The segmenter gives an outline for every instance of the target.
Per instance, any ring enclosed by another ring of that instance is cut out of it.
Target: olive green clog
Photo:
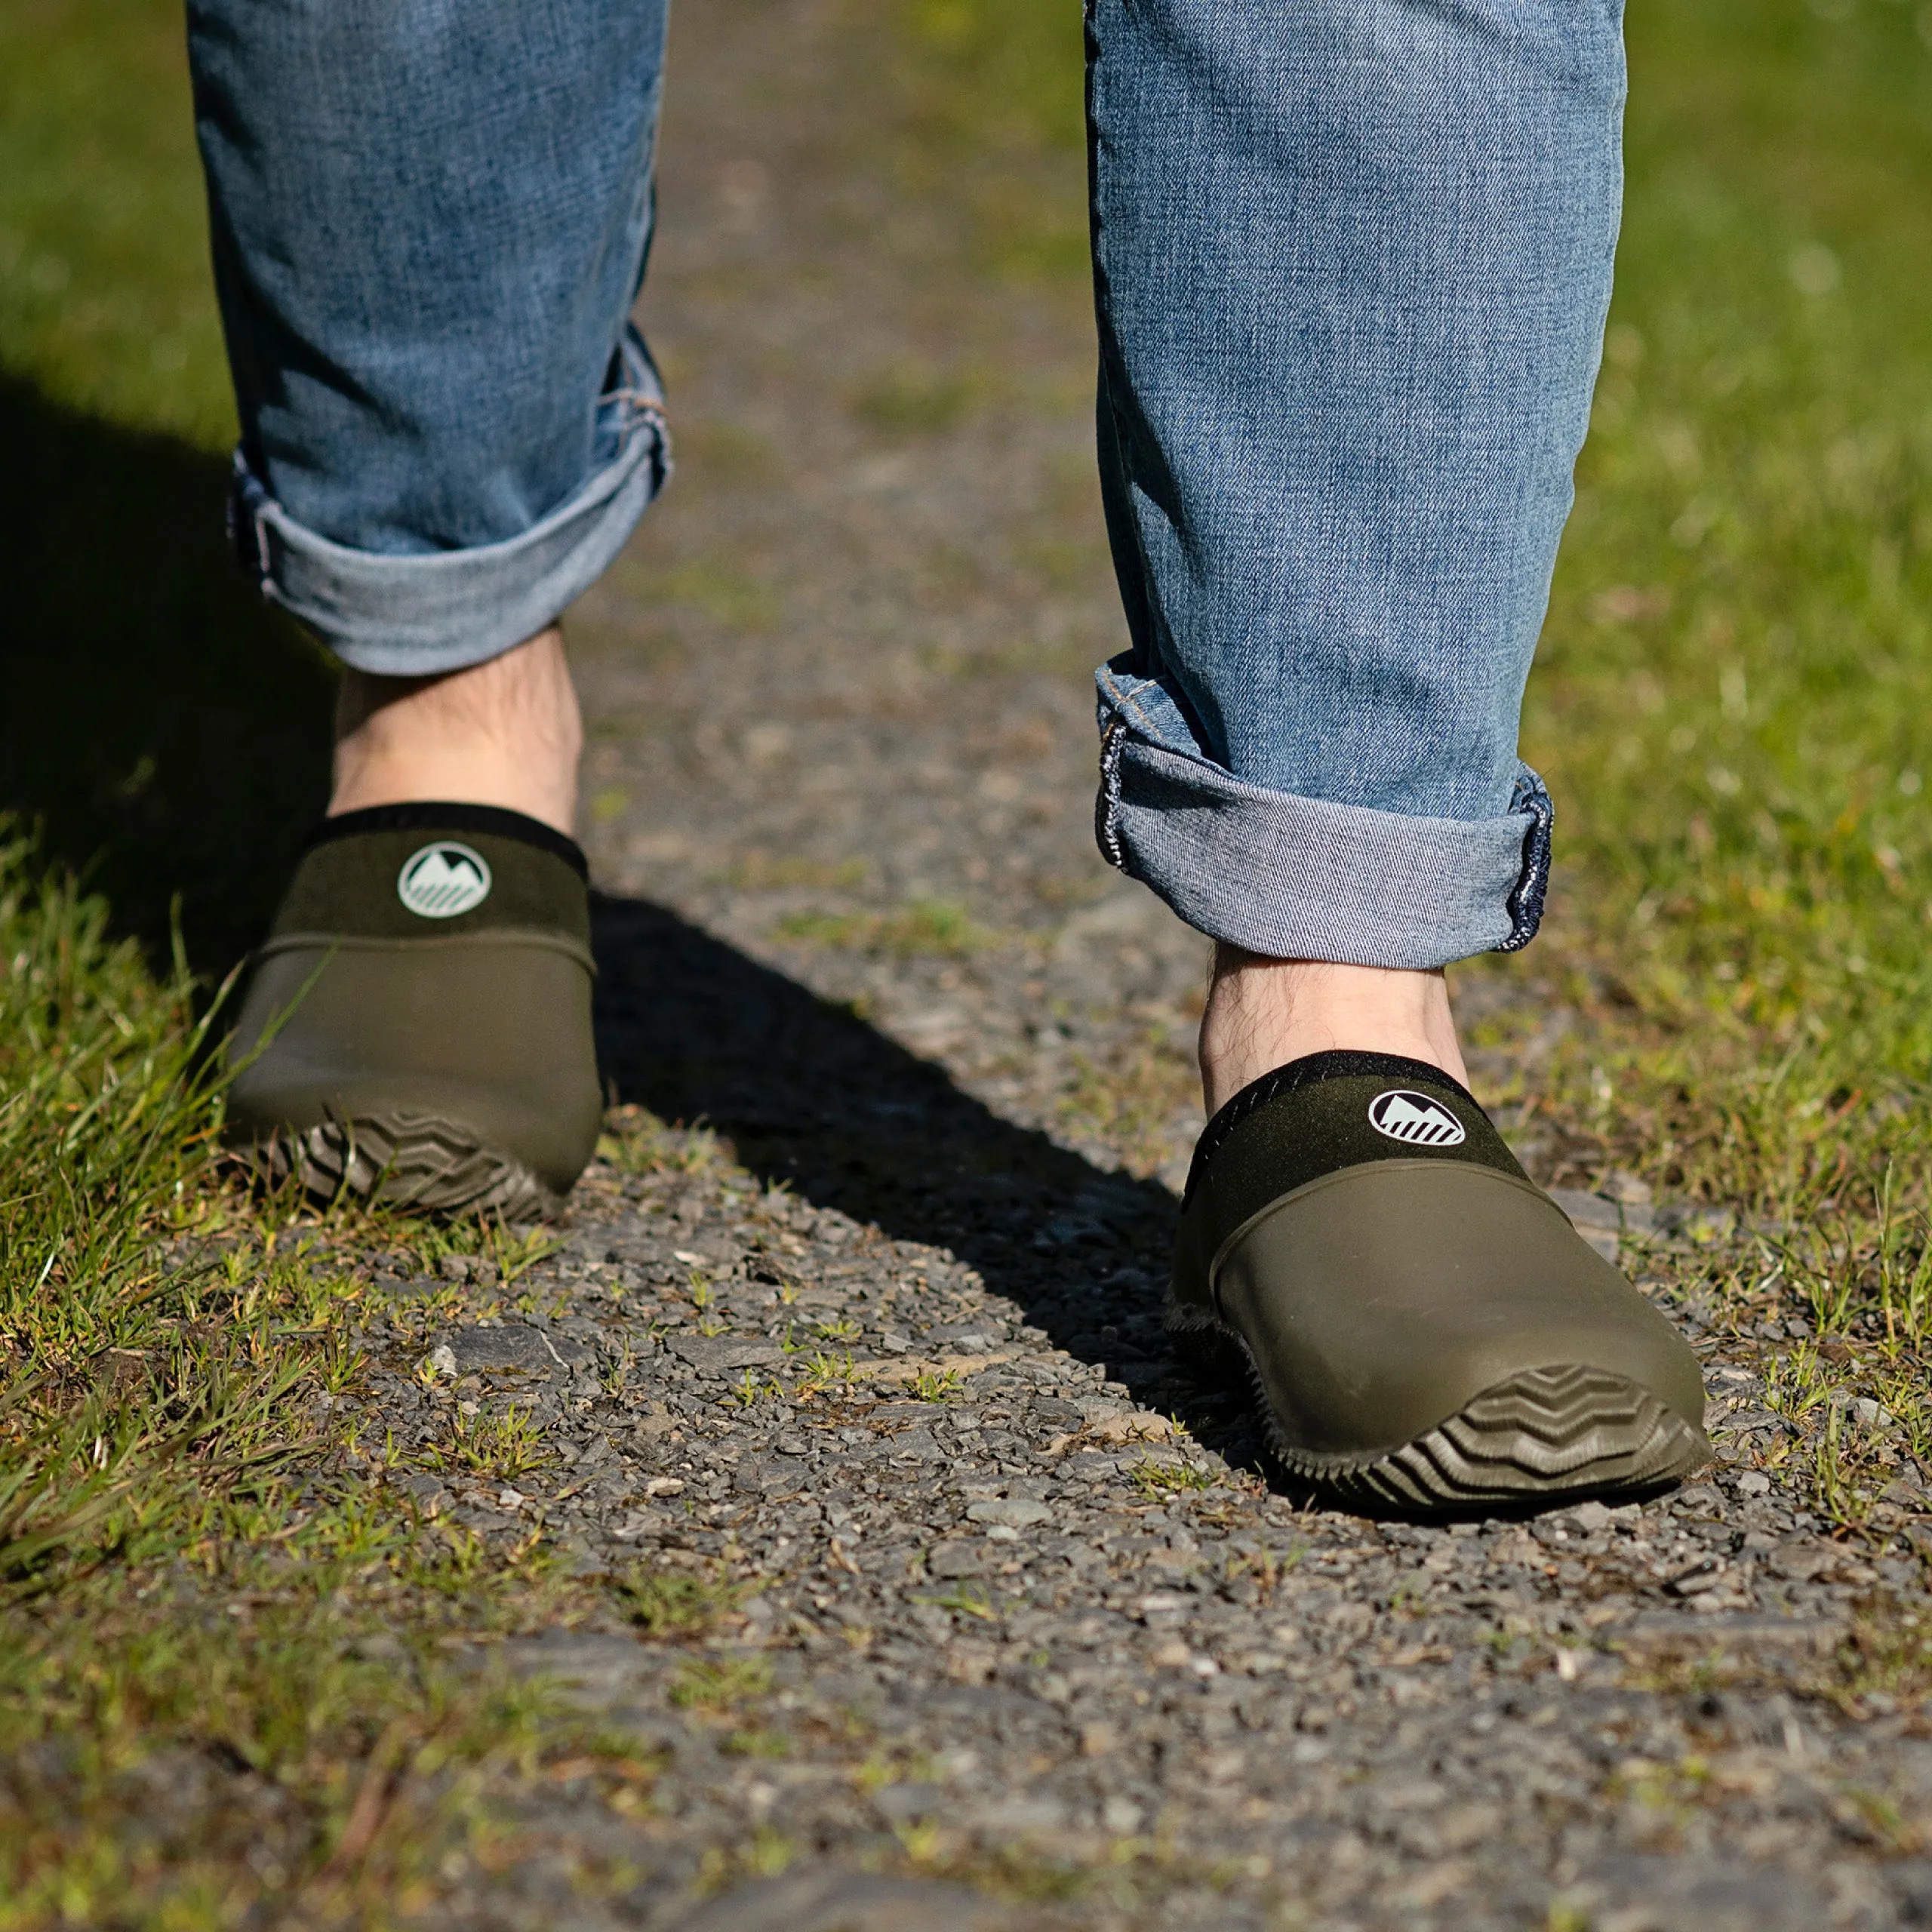
[[[1709,1460],[1698,1360],[1669,1321],[1578,1235],[1561,1209],[1530,1180],[1471,1094],[1438,1068],[1393,1055],[1341,1051],[1310,1056],[1256,1081],[1220,1110],[1201,1137],[1183,1206],[1167,1323],[1177,1346],[1201,1366],[1240,1374],[1260,1401],[1272,1445],[1286,1469],[1337,1501],[1434,1512],[1637,1495],[1663,1488]]]
[[[602,1112],[591,1023],[592,960],[585,860],[574,841],[519,813],[460,804],[414,804],[376,808],[325,820],[309,844],[254,968],[229,1051],[226,1136],[275,1177],[296,1171],[312,1192],[354,1194],[439,1212],[491,1211],[521,1219],[552,1211],[591,1158]]]

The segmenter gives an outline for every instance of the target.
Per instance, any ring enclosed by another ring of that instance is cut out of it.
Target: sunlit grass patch
[[[1149,1457],[1137,1461],[1125,1472],[1130,1480],[1143,1495],[1157,1500],[1212,1487],[1214,1480],[1208,1471],[1192,1463],[1180,1461],[1166,1461]]]
[[[835,1352],[821,1348],[801,1352],[792,1358],[798,1372],[793,1398],[802,1406],[816,1402],[831,1390],[838,1389],[849,1396],[859,1376],[850,1347]]]
[[[520,1411],[512,1401],[497,1414],[466,1416],[460,1407],[451,1418],[448,1437],[426,1446],[421,1459],[427,1468],[508,1482],[545,1467],[552,1461],[541,1426],[528,1409]]]
[[[863,884],[871,872],[870,862],[857,857],[835,863],[755,851],[746,854],[720,875],[721,881],[743,891],[774,891],[798,888],[851,889]]]
[[[717,1134],[701,1124],[685,1128],[666,1123],[633,1102],[615,1107],[606,1115],[605,1130],[597,1144],[597,1158],[621,1174],[698,1174],[731,1158],[728,1147]]]
[[[672,1681],[668,1695],[672,1705],[715,1718],[729,1718],[766,1697],[773,1686],[770,1663],[760,1656],[734,1658],[693,1659],[685,1663]]]
[[[764,1401],[785,1400],[786,1391],[781,1384],[768,1377],[761,1377],[749,1367],[743,1372],[738,1382],[728,1389],[720,1401],[747,1410]]]
[[[983,384],[968,375],[903,364],[881,372],[854,392],[850,403],[854,414],[869,426],[891,435],[906,435],[937,432],[955,426],[974,405]]]
[[[782,614],[782,599],[773,586],[749,574],[737,560],[698,558],[660,573],[635,571],[641,586],[654,601],[688,605],[716,623],[742,632],[764,633],[776,629]]]
[[[904,134],[894,159],[920,193],[964,208],[977,269],[1004,278],[1076,288],[1088,272],[1084,205],[1081,197],[1081,24],[1078,8],[1037,4],[1037,0],[912,0],[891,8],[897,63],[894,115]],[[1061,195],[1041,193],[1043,174],[1064,184]]]
[[[329,1607],[319,1594],[297,1591],[285,1602],[187,1595],[168,1618],[96,1605],[82,1623],[61,1617],[17,1630],[0,1655],[0,1924],[246,1923],[251,1917],[360,1913],[382,1900],[428,1900],[440,1863],[463,1850],[481,1821],[476,1801],[494,1777],[531,1770],[569,1742],[538,1696],[492,1680],[464,1679],[436,1660],[431,1646],[408,1648]]]
[[[909,1384],[911,1392],[919,1401],[943,1404],[956,1400],[965,1392],[962,1374],[955,1370],[921,1369]]]
[[[1104,1869],[1082,1864],[1023,1841],[983,1846],[974,1846],[937,1820],[899,1828],[900,1847],[909,1868],[924,1876],[951,1880],[1015,1904],[1048,1904],[1078,1899],[1093,1891]],[[1121,1905],[1136,1902],[1131,1893],[1109,1886]]]
[[[785,1872],[803,1849],[793,1838],[768,1824],[755,1826],[747,1839],[730,1848],[708,1846],[700,1861],[698,1890],[708,1894],[721,1892],[737,1881],[775,1878]]]
[[[1084,1054],[1072,1056],[1073,1083],[1057,1104],[1060,1119],[1070,1128],[1087,1129],[1123,1152],[1130,1171],[1144,1175],[1155,1171],[1174,1155],[1177,1140],[1184,1145],[1189,1129],[1198,1133],[1200,1114],[1200,1076],[1192,1056],[1174,1044],[1163,1030],[1115,1048],[1103,1063]]]
[[[919,900],[891,912],[857,912],[839,914],[803,912],[788,915],[779,922],[778,931],[787,938],[838,949],[884,956],[964,956],[998,943],[1001,936],[978,924],[964,907],[949,901]]]
[[[50,397],[135,428],[169,430],[205,450],[223,451],[232,440],[234,415],[208,266],[203,189],[193,156],[188,75],[180,15],[149,0],[111,0],[88,6],[55,3],[10,9],[5,23],[5,58],[0,61],[0,368],[29,379]]]

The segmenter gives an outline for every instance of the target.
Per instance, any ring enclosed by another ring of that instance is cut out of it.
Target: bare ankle
[[[485,663],[432,678],[383,677],[354,671],[346,672],[338,697],[331,816],[374,805],[427,800],[489,804],[525,813],[568,835],[574,826],[583,726],[559,632],[554,626]]]
[[[1311,1054],[1340,1048],[1392,1053],[1437,1065],[1466,1084],[1466,1077],[1442,973],[1268,958],[1224,944],[1219,946],[1200,1034],[1199,1057],[1206,1106],[1211,1115],[1241,1088],[1275,1068]]]

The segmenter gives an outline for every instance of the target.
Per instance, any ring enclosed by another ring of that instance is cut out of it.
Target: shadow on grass
[[[191,964],[217,980],[260,934],[302,839],[325,800],[333,677],[321,653],[260,598],[233,564],[223,533],[224,465],[171,439],[122,430],[51,404],[29,384],[0,376],[0,808],[42,825],[48,857],[74,868],[112,904],[118,929],[139,937],[158,961],[166,956],[171,903],[177,895]]]
[[[1103,1171],[1036,1131],[1007,1122],[956,1086],[941,1069],[909,1053],[857,1017],[652,903],[600,897],[595,907],[600,1055],[618,1094],[669,1120],[706,1122],[731,1138],[740,1160],[761,1179],[876,1225],[892,1238],[947,1246],[1061,1346],[1128,1386],[1143,1403],[1178,1414],[1199,1438],[1239,1466],[1263,1471],[1263,1446],[1241,1401],[1201,1386],[1177,1367],[1158,1330],[1159,1310],[1177,1204],[1159,1183]]]

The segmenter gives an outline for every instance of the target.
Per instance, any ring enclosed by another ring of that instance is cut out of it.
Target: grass
[[[974,399],[975,384],[963,377],[911,366],[901,366],[884,372],[855,392],[850,404],[854,414],[863,423],[890,435],[909,436],[940,432],[954,426],[968,411]]]
[[[1072,1055],[1072,1081],[1059,1103],[1060,1114],[1069,1126],[1097,1134],[1123,1154],[1132,1172],[1153,1173],[1171,1153],[1175,1121],[1196,1119],[1200,1095],[1199,1073],[1192,1057],[1158,1029],[1121,1044],[1100,1061],[1080,1052]]]
[[[1166,1462],[1144,1457],[1126,1471],[1129,1478],[1143,1496],[1159,1501],[1180,1494],[1204,1491],[1213,1487],[1213,1479],[1206,1471],[1191,1463]]]
[[[1607,361],[1526,724],[1526,754],[1546,770],[1563,801],[1571,891],[1559,909],[1557,946],[1632,1023],[1591,1048],[1612,1089],[1603,1125],[1670,1183],[1731,1200],[1780,1202],[1830,1189],[1839,1162],[1875,1184],[1890,1154],[1917,1154],[1928,1060],[1925,939],[1932,909],[1932,844],[1921,792],[1932,747],[1920,722],[1932,676],[1932,506],[1924,483],[1932,437],[1932,325],[1912,294],[1909,264],[1927,246],[1932,60],[1909,9],[1877,4],[1830,20],[1798,5],[1764,8],[1745,34],[1713,8],[1641,10],[1634,22],[1629,205]]]
[[[918,1372],[908,1385],[913,1397],[921,1402],[943,1404],[958,1399],[964,1392],[963,1377],[958,1371],[923,1369]]]
[[[81,893],[16,831],[0,844],[0,1928],[69,1924],[225,1925],[263,1916],[359,1919],[431,1900],[487,1825],[488,1796],[568,1750],[626,1779],[654,1774],[578,1734],[533,1694],[452,1667],[441,1641],[569,1607],[533,1550],[488,1558],[463,1535],[422,1537],[365,1473],[382,1454],[331,1425],[316,1400],[353,1385],[362,1366],[350,1331],[373,1312],[339,1237],[362,1253],[384,1244],[380,1223],[340,1228],[285,1199],[244,1194],[217,1164],[220,1095],[204,1051],[209,1027],[185,969],[156,978],[135,940],[112,938],[105,904]],[[512,1416],[472,1429],[455,1458],[503,1475],[528,1466],[528,1431]],[[474,1230],[472,1245],[515,1261],[495,1231]]]
[[[675,1133],[636,1104],[626,1104],[611,1109],[606,1117],[607,1131],[598,1139],[597,1155],[622,1174],[702,1172],[728,1156],[724,1143],[700,1124],[694,1129]]]
[[[528,1412],[519,1412],[512,1403],[499,1414],[470,1417],[457,1411],[448,1441],[431,1445],[423,1455],[424,1466],[439,1471],[458,1472],[506,1483],[546,1466],[549,1462],[541,1426]]]
[[[689,1660],[672,1682],[669,1695],[672,1705],[716,1718],[730,1718],[766,1696],[772,1687],[771,1667],[764,1658],[755,1657]]]
[[[8,1651],[0,1687],[6,1770],[0,1774],[0,1924],[223,1924],[266,1912],[358,1917],[380,1900],[427,1900],[438,1866],[469,1842],[474,1819],[464,1800],[496,1771],[543,1755],[537,1700],[509,1687],[463,1685],[427,1655],[376,1656],[358,1651],[337,1614],[311,1597],[237,1620],[102,1617],[85,1650],[45,1629]]]
[[[963,957],[998,943],[998,935],[977,924],[964,908],[951,901],[918,900],[890,912],[856,912],[844,914],[803,912],[787,915],[779,922],[778,931],[789,939],[874,955],[905,958],[920,956]]]
[[[686,1573],[667,1573],[640,1567],[621,1582],[617,1595],[629,1619],[648,1637],[654,1638],[688,1638],[703,1635],[736,1608],[743,1592],[721,1577],[702,1577]]]
[[[50,401],[128,429],[168,432],[195,448],[220,454],[232,441],[235,426],[220,328],[209,288],[204,199],[194,160],[183,34],[179,12],[146,0],[109,0],[88,5],[31,0],[9,8],[0,32],[0,337],[8,371],[30,380]]]

